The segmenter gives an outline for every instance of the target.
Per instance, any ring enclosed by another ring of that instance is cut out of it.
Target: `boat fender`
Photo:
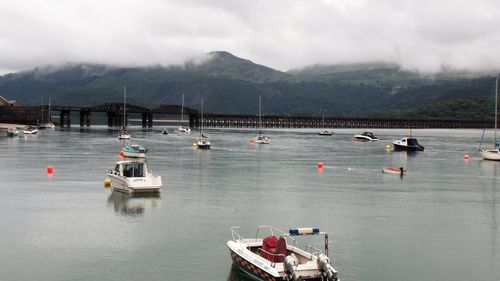
[[[289,281],[295,281],[300,280],[296,273],[295,269],[296,269],[299,263],[299,262],[296,256],[292,252],[292,254],[285,257],[283,264],[284,270],[285,268],[285,273],[283,277],[284,280]]]
[[[330,259],[324,254],[320,254],[318,257],[317,262],[317,266],[319,271],[322,278],[326,277],[326,280],[331,281],[337,281],[337,272],[330,264]]]

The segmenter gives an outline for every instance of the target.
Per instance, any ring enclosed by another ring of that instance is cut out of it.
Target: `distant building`
[[[0,106],[8,106],[19,107],[20,105],[20,103],[16,100],[8,100],[1,96],[0,97]]]

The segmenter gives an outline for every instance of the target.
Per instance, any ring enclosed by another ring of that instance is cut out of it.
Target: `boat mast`
[[[201,96],[201,120],[200,135],[200,139],[202,139],[203,133],[202,135],[203,125],[203,99]]]
[[[498,85],[499,75],[497,75],[496,80],[495,100],[495,127],[494,131],[495,137],[495,147],[497,147],[497,121],[498,103]]]
[[[184,93],[182,96],[181,114],[181,126],[183,126],[183,113],[184,99]]]
[[[51,100],[49,97],[48,110],[48,123],[51,123]]]
[[[123,115],[123,129],[126,129],[126,87],[124,87],[124,100]]]
[[[259,95],[259,137],[261,134],[261,95]]]

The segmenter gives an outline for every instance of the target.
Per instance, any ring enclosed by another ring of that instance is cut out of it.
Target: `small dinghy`
[[[393,174],[397,174],[404,175],[406,172],[403,167],[384,167],[382,171],[384,173]]]
[[[161,133],[161,134],[166,135],[168,135],[169,134],[167,129],[163,129]]]

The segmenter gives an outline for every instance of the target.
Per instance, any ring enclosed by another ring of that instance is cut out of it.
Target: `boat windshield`
[[[408,142],[408,145],[414,146],[418,146],[419,144],[417,140],[418,139],[409,138],[407,144]]]
[[[144,177],[144,164],[142,163],[126,163],[128,164],[124,164],[123,171],[123,175],[126,177]]]

